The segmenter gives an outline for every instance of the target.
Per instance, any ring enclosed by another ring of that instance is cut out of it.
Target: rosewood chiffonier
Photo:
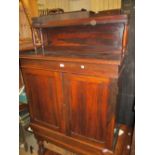
[[[126,54],[128,25],[127,15],[122,15],[118,14],[114,15],[95,16],[76,19],[68,19],[55,21],[45,20],[37,21],[33,23],[33,27],[38,31],[41,39],[41,48],[36,50],[35,52],[26,52],[20,53],[20,64],[27,93],[31,118],[31,126],[38,141],[39,147],[39,154],[44,155],[44,150],[43,141],[51,142],[56,145],[69,150],[78,154],[89,155],[102,155],[113,154],[115,146],[115,134],[114,129],[117,128],[116,119],[117,113],[116,109],[118,108],[117,97],[119,90],[118,85],[119,75],[123,65],[123,59]]]

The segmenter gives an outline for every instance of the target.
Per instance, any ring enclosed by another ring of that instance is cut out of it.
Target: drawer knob
[[[81,65],[81,69],[84,69],[86,67],[83,65]]]
[[[60,67],[63,68],[64,66],[64,64],[60,64]]]
[[[91,20],[90,23],[90,25],[95,26],[96,24],[96,20]]]

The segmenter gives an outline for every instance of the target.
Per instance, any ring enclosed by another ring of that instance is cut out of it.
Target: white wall
[[[97,12],[103,10],[116,9],[121,8],[121,0],[38,0],[38,4],[40,5],[39,7],[38,5],[39,9],[44,9],[61,8],[65,10],[63,11],[72,11],[81,10],[81,8],[86,8],[84,9],[91,10]]]

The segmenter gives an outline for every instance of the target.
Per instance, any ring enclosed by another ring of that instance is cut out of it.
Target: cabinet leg
[[[39,146],[38,155],[44,155],[45,151],[45,150],[44,146],[43,141],[39,141],[38,144]]]

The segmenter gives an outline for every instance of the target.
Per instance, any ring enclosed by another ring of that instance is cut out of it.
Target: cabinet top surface
[[[81,61],[91,63],[108,64],[112,64],[119,65],[121,61],[120,51],[115,51],[115,54],[114,54],[110,52],[100,53],[99,51],[97,52],[90,52],[85,50],[85,52],[83,53],[78,50],[76,50],[65,48],[59,49],[61,48],[53,48],[53,50],[50,49],[50,51],[46,50],[44,51],[44,55],[41,50],[38,50],[36,54],[34,51],[24,52],[20,52],[20,58],[23,59],[33,59],[48,60],[65,61],[72,61],[79,62]]]

